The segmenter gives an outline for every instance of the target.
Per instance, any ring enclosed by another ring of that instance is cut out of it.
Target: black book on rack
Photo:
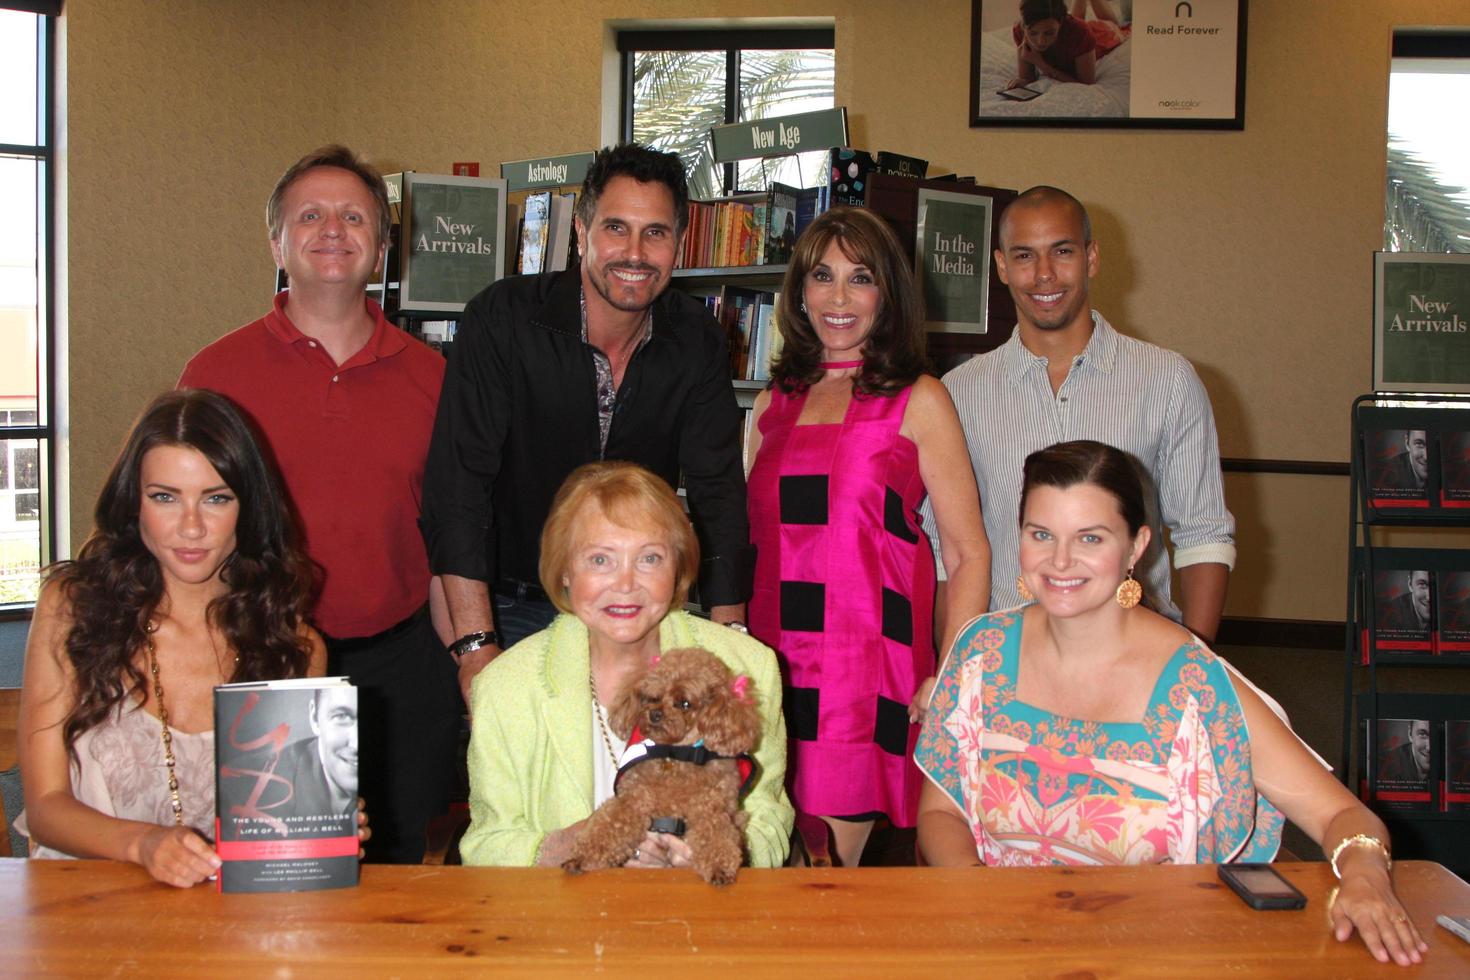
[[[1374,654],[1394,653],[1430,655],[1435,652],[1434,639],[1435,625],[1434,608],[1435,574],[1432,570],[1418,569],[1374,570],[1370,600],[1374,603],[1374,629],[1371,648]]]
[[[1365,781],[1362,796],[1381,809],[1400,810],[1425,810],[1431,806],[1431,722],[1426,719],[1377,719],[1376,737],[1372,746],[1377,788],[1370,793]]]
[[[873,156],[865,151],[849,147],[833,147],[828,153],[828,184],[827,207],[841,205],[866,206],[866,184],[869,174],[875,170],[877,164]]]
[[[1440,504],[1445,507],[1460,508],[1470,507],[1470,430],[1445,430],[1438,433],[1440,465]]]
[[[900,154],[887,151],[879,151],[876,157],[875,170],[879,173],[897,176],[911,177],[917,179],[924,179],[927,173],[928,161],[920,158]]]
[[[773,265],[785,264],[790,260],[797,235],[797,217],[798,201],[804,190],[773,181],[770,186],[766,217],[764,264]]]
[[[1470,571],[1442,571],[1437,574],[1437,586],[1435,600],[1437,651],[1442,654],[1470,657]]]
[[[824,209],[822,204],[825,187],[802,188],[798,193],[796,204],[796,237],[799,238],[802,232]]]
[[[301,891],[355,886],[358,882],[357,800],[358,786],[357,690],[344,676],[223,685],[214,689],[216,772],[216,852],[222,861],[217,884],[221,892]]]
[[[1444,723],[1445,733],[1444,763],[1445,777],[1441,797],[1443,810],[1470,810],[1470,720],[1448,720]]]
[[[1427,507],[1430,502],[1428,444],[1427,431],[1420,429],[1377,429],[1366,432],[1367,452],[1366,459],[1370,505],[1382,508],[1404,508]]]

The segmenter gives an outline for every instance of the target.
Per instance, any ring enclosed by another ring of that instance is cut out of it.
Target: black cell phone
[[[1250,907],[1257,910],[1292,910],[1304,908],[1307,903],[1306,897],[1285,880],[1268,864],[1259,863],[1255,864],[1222,864],[1218,866],[1218,877]]]

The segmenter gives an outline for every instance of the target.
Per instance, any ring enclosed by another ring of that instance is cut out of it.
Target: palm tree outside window
[[[816,151],[791,156],[717,164],[713,159],[708,130],[714,126],[832,108],[834,104],[833,32],[829,29],[792,30],[688,31],[624,31],[618,37],[623,72],[622,137],[679,155],[684,162],[693,198],[710,198],[740,190],[762,190],[773,180],[797,186],[814,186],[823,176],[824,152]]]

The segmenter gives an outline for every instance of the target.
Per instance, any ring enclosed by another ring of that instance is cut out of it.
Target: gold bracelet
[[[1383,857],[1389,870],[1391,870],[1393,862],[1387,846],[1378,838],[1365,834],[1359,833],[1343,839],[1332,850],[1329,860],[1335,876],[1340,880],[1342,876],[1337,866],[1338,859],[1343,850],[1351,846],[1360,845],[1375,848]]]

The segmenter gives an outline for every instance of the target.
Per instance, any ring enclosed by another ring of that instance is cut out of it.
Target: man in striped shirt
[[[1073,196],[1053,187],[1039,186],[1022,193],[1001,216],[996,269],[1015,301],[1019,323],[1013,336],[999,348],[970,360],[943,377],[962,419],[992,548],[991,609],[1018,604],[1018,512],[1024,459],[1034,451],[1064,440],[1093,439],[1127,451],[1139,461],[1151,498],[1149,516],[1155,539],[1135,572],[1153,606],[1210,642],[1217,631],[1234,556],[1234,519],[1225,506],[1217,436],[1208,395],[1189,362],[1181,355],[1117,333],[1089,304],[1089,281],[1097,273],[1099,258],[1086,210]],[[1181,587],[1178,607],[1171,598],[1169,564],[1159,524],[1168,525]],[[932,515],[925,504],[925,522],[932,535]]]

